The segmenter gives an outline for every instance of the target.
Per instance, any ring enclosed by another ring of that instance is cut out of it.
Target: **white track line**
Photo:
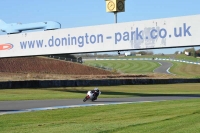
[[[40,111],[48,110],[63,109],[69,108],[82,107],[97,106],[112,105],[126,104],[141,103],[149,102],[153,102],[168,101],[166,100],[157,100],[155,101],[145,101],[129,102],[121,102],[109,103],[103,104],[105,103],[99,104],[89,104],[77,105],[61,106],[48,107],[42,108],[38,108],[26,109],[17,111],[13,111],[1,112],[0,115],[12,114],[21,113],[29,112]]]
[[[173,62],[172,64],[171,62],[172,66],[169,67],[166,71],[167,73],[175,75],[176,74],[174,74],[170,72],[169,71],[173,65]],[[163,64],[157,61],[162,67]],[[155,70],[158,68],[156,68],[152,71],[155,73]],[[160,67],[159,65],[158,69]]]

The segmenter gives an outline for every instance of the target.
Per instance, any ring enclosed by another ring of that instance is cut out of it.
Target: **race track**
[[[83,102],[83,99],[76,99],[56,100],[36,100],[16,101],[0,101],[0,115],[16,113],[29,112],[33,111],[46,110],[52,109],[67,108],[77,107],[88,106],[98,106],[102,105],[119,104],[131,103],[150,102],[154,102],[170,100],[177,100],[195,98],[200,98],[200,96],[198,95],[168,95],[158,96],[154,95],[156,96],[140,97],[118,98],[98,98],[97,101],[92,102],[90,101]],[[172,74],[168,71],[173,64],[169,62],[163,61],[155,61],[161,64],[161,66],[155,69],[154,72],[157,73],[163,73]]]
[[[140,97],[120,98],[98,98],[97,101],[92,102],[90,101],[83,102],[82,99],[76,99],[56,100],[37,100],[17,101],[1,101],[0,104],[0,115],[10,114],[17,113],[27,112],[43,110],[55,109],[64,108],[78,107],[87,106],[97,106],[102,105],[117,104],[130,103],[149,102],[155,102],[169,100],[176,100],[185,99],[196,98],[200,98],[200,96],[198,95],[181,95],[177,96],[175,95],[173,96],[156,96],[144,97]]]
[[[158,62],[161,66],[155,69],[154,72],[155,73],[160,73],[171,74],[173,74],[169,72],[169,69],[174,65],[172,63],[165,61],[155,61]]]

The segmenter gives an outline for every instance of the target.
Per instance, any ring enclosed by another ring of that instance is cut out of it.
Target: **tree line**
[[[187,56],[200,57],[200,49],[196,50],[194,49],[196,48],[189,48],[185,49],[186,50],[179,52],[181,51],[176,51],[175,54],[185,54],[185,52],[188,52],[190,54]]]

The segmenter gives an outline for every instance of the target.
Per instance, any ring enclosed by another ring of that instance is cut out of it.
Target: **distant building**
[[[190,52],[185,51],[185,55],[189,56],[190,54]]]
[[[125,52],[125,56],[130,56],[132,54],[129,52]]]
[[[136,54],[136,56],[141,56],[141,54]]]

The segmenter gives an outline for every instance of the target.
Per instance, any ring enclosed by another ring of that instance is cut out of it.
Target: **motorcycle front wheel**
[[[87,101],[87,97],[86,96],[83,100],[83,102]]]

